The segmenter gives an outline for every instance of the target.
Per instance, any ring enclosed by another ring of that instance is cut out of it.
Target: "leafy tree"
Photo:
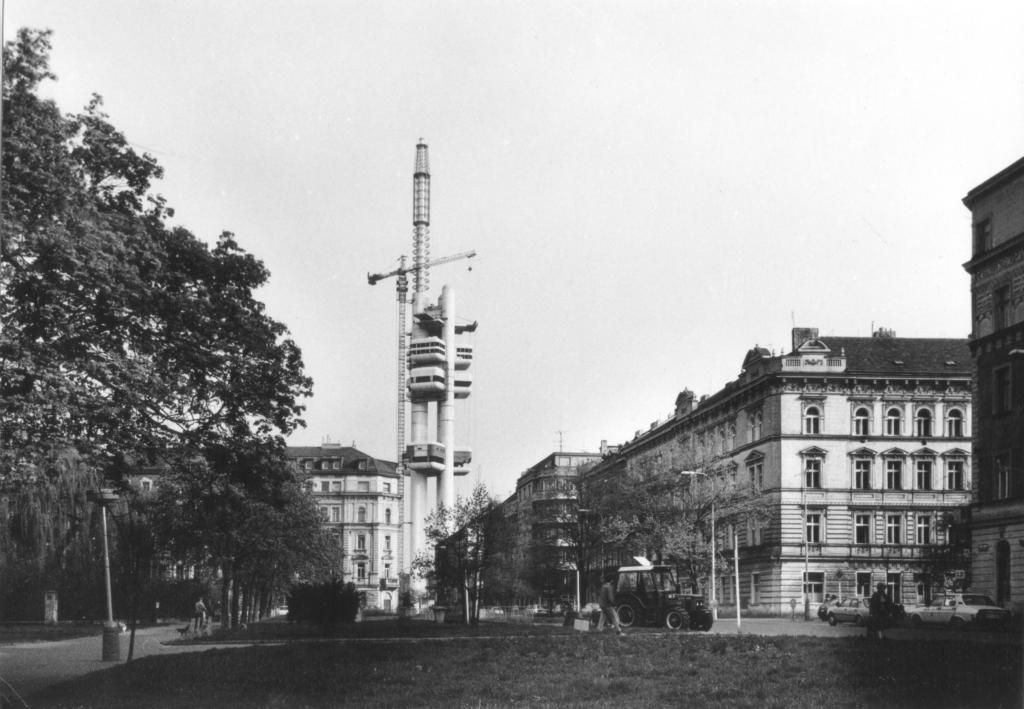
[[[56,571],[67,559],[66,532],[92,525],[98,511],[84,503],[84,491],[105,482],[124,489],[132,468],[125,460],[203,460],[208,484],[204,489],[177,482],[171,488],[200,495],[170,509],[211,512],[199,528],[210,535],[191,550],[208,549],[207,560],[223,567],[229,592],[245,535],[231,526],[250,521],[249,504],[278,513],[288,507],[290,478],[276,456],[283,437],[301,425],[302,401],[312,390],[298,349],[283,325],[271,319],[253,293],[270,278],[266,267],[225,231],[212,248],[183,228],[166,224],[173,211],[150,189],[163,171],[152,156],[137,153],[102,111],[102,100],[96,95],[80,114],[63,115],[54,103],[38,96],[39,85],[56,77],[49,70],[50,33],[23,29],[4,50],[2,187],[3,211],[0,226],[0,498],[0,552],[4,570],[26,561]],[[132,536],[152,526],[136,515]],[[64,464],[64,451],[75,451],[73,470]],[[135,550],[158,549],[138,538]]]
[[[428,549],[419,553],[413,564],[415,573],[422,578],[433,579],[441,590],[457,589],[462,597],[466,622],[474,625],[478,620],[481,594],[489,582],[505,585],[500,579],[504,568],[500,563],[512,536],[508,532],[506,522],[495,500],[490,497],[485,485],[478,483],[468,497],[458,496],[452,509],[441,505],[427,517],[425,527]]]
[[[735,469],[724,465],[684,465],[668,467],[663,457],[638,458],[616,474],[586,481],[587,492],[595,513],[595,523],[600,543],[630,555],[641,555],[654,561],[673,565],[690,580],[691,587],[697,588],[709,578],[711,566],[711,530],[714,525],[718,538],[728,526],[742,526],[747,520],[761,520],[765,514],[763,505],[759,503],[760,491],[752,482],[738,478]],[[720,554],[724,545],[715,544],[716,554]],[[686,455],[675,455],[674,460],[687,460]],[[724,564],[724,557],[715,561]]]

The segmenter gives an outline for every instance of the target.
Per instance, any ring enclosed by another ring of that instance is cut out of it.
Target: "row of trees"
[[[428,518],[426,528],[429,551],[418,556],[416,570],[436,585],[439,603],[449,604],[458,597],[463,617],[474,622],[482,604],[528,602],[542,597],[548,588],[574,588],[579,577],[581,602],[586,602],[605,571],[640,555],[659,563],[672,564],[692,589],[705,588],[711,574],[713,546],[710,538],[716,524],[720,531],[739,524],[764,522],[756,481],[738,479],[732,472],[709,469],[682,471],[651,461],[638,461],[631,467],[605,477],[566,479],[567,488],[547,502],[557,509],[540,513],[527,548],[521,548],[515,521],[479,484],[468,498],[458,498],[453,509],[440,509]]]
[[[22,29],[3,53],[2,214],[0,221],[0,588],[60,588],[69,582],[95,585],[99,542],[97,511],[85,494],[100,487],[114,488],[121,500],[112,510],[116,539],[114,567],[136,613],[156,560],[162,557],[221,572],[220,607],[226,625],[264,605],[298,571],[313,575],[325,569],[318,513],[286,459],[284,437],[302,425],[302,400],[312,392],[299,349],[253,294],[266,283],[270,272],[226,231],[212,247],[181,226],[172,225],[173,211],[151,188],[163,171],[152,156],[139,154],[103,113],[101,97],[95,95],[81,113],[63,114],[53,101],[40,97],[40,85],[56,78],[49,69],[50,32]],[[159,472],[155,494],[143,494],[133,482],[145,470]]]

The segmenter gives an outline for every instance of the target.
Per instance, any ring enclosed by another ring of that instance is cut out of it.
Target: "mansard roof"
[[[309,459],[318,460],[340,460],[340,470],[324,470],[325,473],[342,474],[378,475],[396,476],[397,472],[396,463],[376,458],[352,446],[330,445],[321,446],[287,446],[287,456],[293,460]],[[360,461],[365,461],[361,468]]]
[[[969,375],[972,364],[967,338],[925,338],[824,336],[815,340],[827,346],[833,355],[845,354],[847,359],[846,372],[853,374],[877,374],[881,375],[904,374],[913,376],[930,375]]]

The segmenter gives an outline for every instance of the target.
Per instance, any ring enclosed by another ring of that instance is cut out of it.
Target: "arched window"
[[[805,409],[804,416],[804,434],[810,434],[812,435],[821,433],[821,420],[820,409],[816,406],[810,406]]]
[[[921,408],[916,412],[915,421],[915,436],[924,438],[931,437],[932,433],[932,416],[931,411],[925,408]]]
[[[854,434],[863,437],[870,435],[870,412],[868,408],[864,407],[859,407],[854,414]]]
[[[962,411],[958,409],[954,409],[947,412],[946,425],[946,437],[963,437],[964,433],[964,420]]]
[[[357,511],[357,522],[362,523],[366,523],[366,507],[360,506]]]
[[[897,436],[901,435],[902,414],[899,408],[893,407],[888,410],[886,414],[886,434],[892,436]]]

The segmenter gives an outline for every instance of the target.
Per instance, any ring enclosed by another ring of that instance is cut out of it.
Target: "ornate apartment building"
[[[746,478],[758,488],[766,517],[729,530],[720,524],[716,536],[720,553],[731,560],[735,538],[739,549],[739,598],[742,607],[756,606],[787,615],[795,603],[821,601],[826,593],[869,595],[873,585],[884,580],[897,601],[912,602],[927,594],[924,572],[933,570],[971,496],[971,359],[966,340],[899,338],[884,329],[871,337],[819,337],[817,329],[795,328],[790,352],[777,356],[758,346],[746,353],[738,378],[716,393],[696,401],[688,390],[678,396],[674,415],[641,432],[586,474],[600,476],[658,465],[668,470],[697,469]],[[731,564],[719,564],[716,582],[719,603],[734,604],[735,586]],[[943,570],[963,584],[966,561]],[[693,476],[681,477],[680,485],[695,484]]]
[[[972,214],[973,256],[964,266],[971,277],[972,325],[970,347],[975,363],[974,438],[974,503],[971,508],[972,578],[975,588],[990,592],[998,603],[1019,613],[1024,609],[1024,159],[1020,159],[970,191],[962,201]]]
[[[325,524],[336,540],[338,574],[347,582],[353,582],[364,599],[366,606],[389,610],[398,608],[399,573],[401,569],[403,501],[395,463],[377,459],[355,448],[332,443],[312,447],[287,447],[288,456],[310,477],[310,489],[320,508]]]

